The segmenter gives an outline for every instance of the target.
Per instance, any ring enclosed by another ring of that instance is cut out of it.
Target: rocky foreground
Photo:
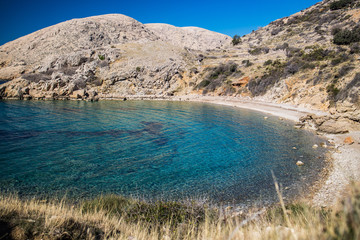
[[[294,15],[277,20],[245,36],[232,39],[225,35],[194,27],[186,27],[180,28],[165,24],[143,24],[129,17],[119,14],[105,15],[67,21],[38,31],[8,43],[0,47],[0,80],[7,80],[0,87],[0,97],[6,99],[62,100],[71,99],[95,101],[99,99],[123,99],[164,98],[195,95],[200,96],[225,96],[258,100],[273,103],[288,104],[308,109],[321,111],[325,114],[311,114],[300,119],[299,127],[311,128],[324,133],[338,134],[360,129],[360,22],[360,4],[353,0],[325,0]]]

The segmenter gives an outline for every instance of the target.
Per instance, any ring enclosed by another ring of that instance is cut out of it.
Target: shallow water
[[[316,180],[319,170],[324,167],[324,153],[320,149],[312,150],[312,145],[322,140],[306,131],[294,129],[293,123],[270,116],[266,121],[261,113],[229,107],[200,103],[155,101],[105,101],[95,102],[73,101],[0,101],[0,187],[2,191],[18,192],[20,196],[64,196],[79,198],[109,193],[140,196],[151,199],[165,199],[203,198],[219,203],[240,203],[248,201],[275,199],[275,193],[271,170],[284,188],[288,187],[284,194],[290,196],[300,193]],[[295,163],[299,160],[305,162],[305,166],[299,168]]]

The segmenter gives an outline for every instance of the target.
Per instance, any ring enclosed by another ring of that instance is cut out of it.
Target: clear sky
[[[120,13],[133,18],[143,23],[166,23],[180,27],[185,26],[193,26],[200,27],[232,36],[236,34],[240,35],[244,35],[277,19],[290,15],[308,7],[320,1],[320,0],[248,0],[224,0],[220,1],[188,0],[177,1],[163,0],[117,0],[62,0],[58,1],[44,0],[0,0],[0,45],[43,28],[49,26],[71,19],[111,13]]]

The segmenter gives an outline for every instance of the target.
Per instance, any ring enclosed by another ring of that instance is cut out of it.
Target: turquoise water
[[[324,165],[322,151],[312,149],[312,145],[322,141],[308,132],[294,129],[293,123],[270,116],[266,121],[261,113],[229,107],[200,103],[155,101],[102,101],[98,102],[68,101],[0,101],[0,191],[16,192],[21,196],[64,196],[80,198],[109,193],[138,196],[153,199],[173,199],[200,198],[215,202],[230,202],[237,203],[262,199],[266,200],[274,198],[274,186],[271,173],[272,169],[282,186],[290,188],[284,193],[290,196],[298,194],[317,179],[318,172]],[[305,166],[299,168],[295,163],[299,160],[305,162]]]

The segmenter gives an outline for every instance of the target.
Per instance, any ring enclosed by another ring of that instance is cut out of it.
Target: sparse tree
[[[240,36],[238,35],[234,35],[232,42],[232,43],[234,46],[240,44],[242,41]]]

